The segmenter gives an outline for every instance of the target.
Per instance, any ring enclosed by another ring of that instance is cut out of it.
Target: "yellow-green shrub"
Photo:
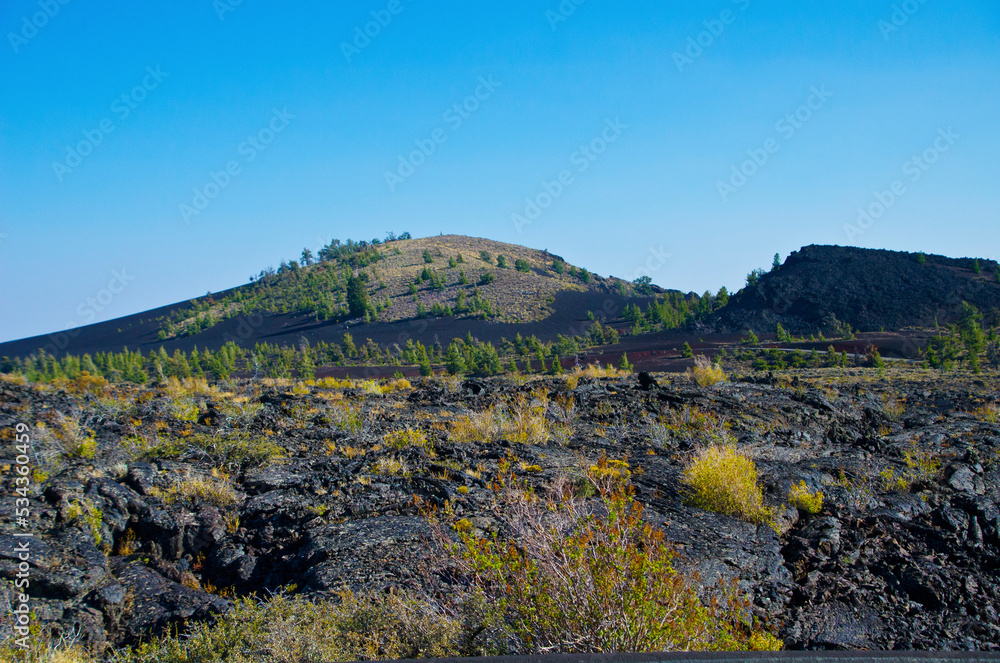
[[[92,459],[96,456],[97,444],[93,437],[87,437],[77,442],[67,445],[66,451],[69,456],[84,459]]]
[[[701,449],[683,472],[682,480],[691,490],[687,500],[690,505],[723,514],[733,516],[754,524],[771,523],[773,519],[772,510],[763,505],[763,493],[758,481],[758,473],[754,461],[745,454],[728,445],[715,445]]]
[[[788,497],[789,503],[794,507],[799,510],[809,514],[818,514],[822,508],[824,494],[820,491],[810,492],[804,480],[792,485]]]
[[[430,450],[431,446],[424,432],[416,429],[406,428],[406,429],[394,431],[386,434],[384,438],[385,445],[396,450],[402,450],[409,447],[419,447]]]
[[[695,366],[691,369],[691,376],[695,383],[702,387],[707,387],[726,380],[726,375],[720,366],[711,363],[709,359],[702,355],[700,355],[695,358]]]
[[[904,453],[904,462],[907,468],[898,474],[890,467],[878,473],[883,489],[904,492],[910,491],[914,483],[920,482],[924,483],[929,482],[936,478],[940,470],[941,462],[939,455],[930,451],[918,450],[915,443]]]

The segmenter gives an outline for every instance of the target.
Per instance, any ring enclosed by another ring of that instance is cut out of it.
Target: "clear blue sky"
[[[0,279],[0,341],[128,314],[244,283],[250,275],[332,238],[371,239],[392,231],[423,235],[462,233],[548,249],[600,274],[633,277],[652,258],[654,283],[687,291],[742,287],[746,271],[815,242],[999,258],[1000,4],[992,0],[878,0],[792,3],[785,0],[717,0],[693,3],[584,1],[555,1],[474,3],[419,0],[271,3],[254,0],[111,1],[9,0],[0,7]],[[529,225],[512,221],[563,174],[568,182]],[[398,162],[419,147],[435,148],[412,173]],[[881,216],[858,226],[859,207],[878,209]],[[215,195],[206,207],[193,190]]]

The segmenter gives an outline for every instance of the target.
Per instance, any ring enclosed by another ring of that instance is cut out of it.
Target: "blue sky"
[[[261,269],[332,239],[385,237],[386,232],[461,233],[548,249],[600,274],[631,278],[649,267],[655,283],[685,291],[741,287],[747,271],[809,243],[836,244],[997,258],[999,242],[1000,4],[984,0],[793,2],[773,0],[716,0],[696,3],[573,1],[468,3],[403,0],[346,3],[209,0],[118,2],[70,0],[11,0],[0,7],[0,255],[0,341],[129,314],[237,285]]]

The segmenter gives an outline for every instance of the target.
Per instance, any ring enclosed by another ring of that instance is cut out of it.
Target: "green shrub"
[[[462,569],[468,574],[487,615],[491,641],[510,644],[515,653],[552,653],[780,649],[782,643],[745,620],[748,603],[731,588],[722,592],[723,599],[703,602],[697,594],[695,579],[673,569],[675,554],[665,543],[663,533],[642,520],[642,506],[634,500],[630,486],[618,482],[613,489],[600,488],[605,511],[599,516],[584,508],[570,485],[558,486],[549,499],[543,500],[503,479],[500,494],[506,517],[517,537],[511,542],[481,538],[457,527],[462,544],[449,547]]]
[[[691,490],[687,501],[689,505],[732,516],[754,524],[773,523],[773,511],[763,504],[763,493],[758,481],[758,472],[753,460],[730,445],[714,445],[700,449],[693,460],[683,471],[682,480]]]
[[[94,437],[86,437],[78,442],[68,445],[66,451],[69,456],[84,459],[92,459],[96,456],[97,445]]]

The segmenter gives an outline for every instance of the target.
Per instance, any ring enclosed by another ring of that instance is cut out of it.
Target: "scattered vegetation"
[[[931,451],[918,449],[916,441],[903,454],[904,469],[898,471],[892,468],[888,468],[880,472],[879,476],[884,490],[903,492],[910,492],[915,485],[924,484],[934,481],[940,472],[941,464],[940,455]]]
[[[355,594],[345,590],[334,600],[313,601],[281,594],[265,600],[250,597],[237,599],[232,609],[213,624],[198,623],[185,638],[160,638],[118,655],[115,663],[191,663],[195,661],[225,661],[229,663],[316,663],[326,661],[378,660],[460,656],[475,653],[469,650],[470,635],[460,620],[428,602],[403,594]]]

